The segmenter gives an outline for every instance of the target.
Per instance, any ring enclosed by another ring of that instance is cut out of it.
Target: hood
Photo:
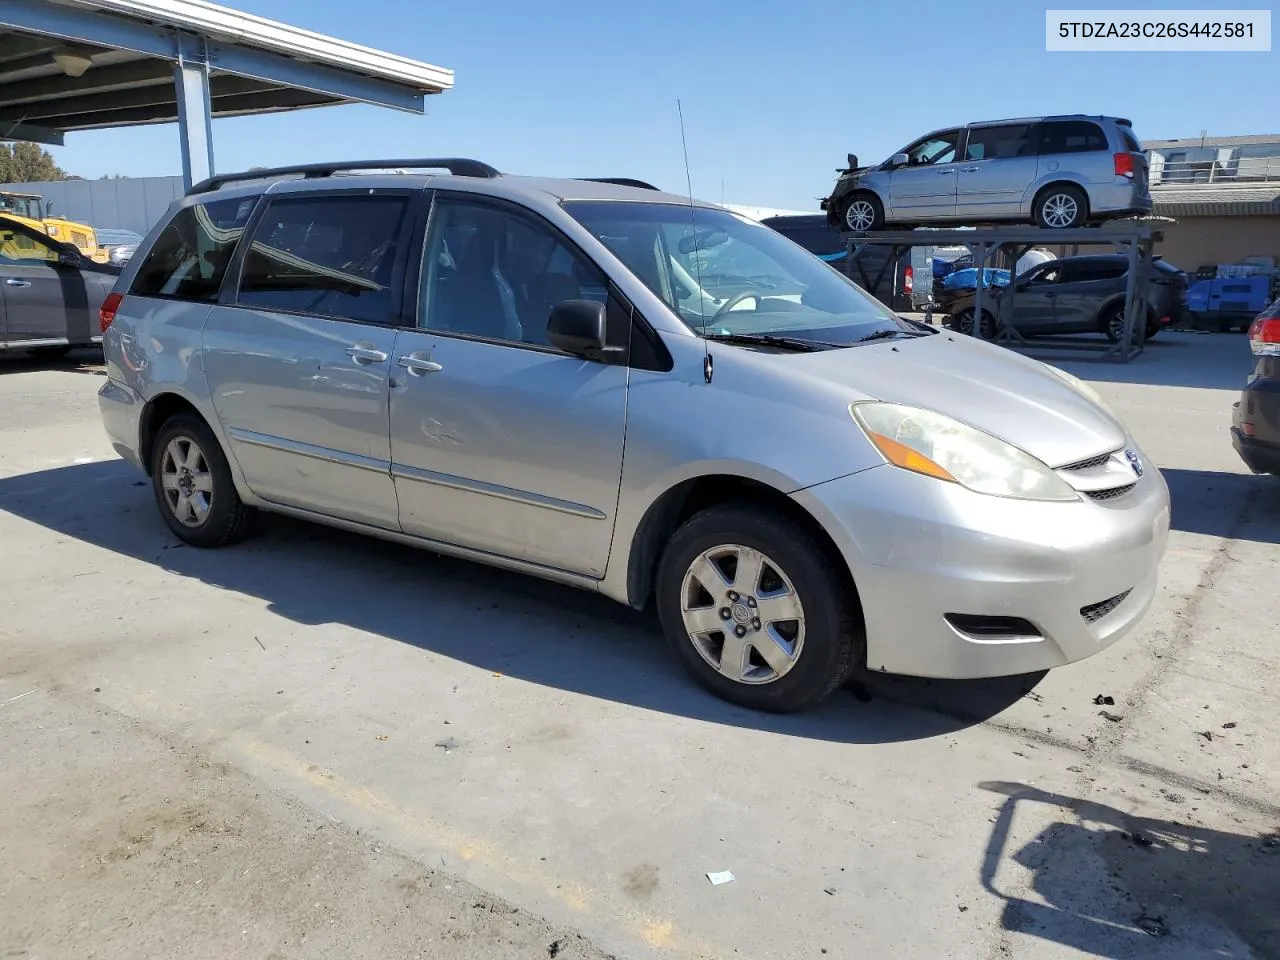
[[[1126,441],[1125,429],[1103,409],[1048,370],[1045,365],[1004,348],[946,333],[797,356],[798,365],[806,374],[845,388],[850,400],[874,399],[916,406],[944,414],[1004,440],[1056,468],[1120,448]]]

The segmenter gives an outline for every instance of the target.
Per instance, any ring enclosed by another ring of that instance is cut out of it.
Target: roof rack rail
[[[630,178],[606,178],[577,178],[583,181],[590,182],[606,183],[623,186],[626,186],[655,191],[660,190],[656,186],[641,180]]]
[[[187,192],[188,196],[214,191],[229,183],[281,178],[290,175],[300,175],[307,179],[328,177],[336,173],[364,170],[425,169],[444,169],[456,176],[495,178],[501,175],[498,170],[480,161],[463,158],[414,158],[410,159],[375,160],[332,163],[318,163],[259,169],[236,173],[216,175],[192,186]]]

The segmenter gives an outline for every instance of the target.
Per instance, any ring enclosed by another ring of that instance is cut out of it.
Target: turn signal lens
[[[869,438],[885,458],[894,465],[950,482],[958,482],[952,474],[932,460],[908,446],[882,434],[872,431],[868,431]]]

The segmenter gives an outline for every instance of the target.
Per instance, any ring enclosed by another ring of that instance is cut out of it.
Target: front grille
[[[1132,490],[1136,486],[1136,482],[1126,485],[1100,490],[1087,491],[1087,496],[1096,501],[1104,502],[1116,499],[1123,496]]]
[[[1080,615],[1089,623],[1094,623],[1111,613],[1130,595],[1131,589],[1103,601],[1080,608]]]
[[[1075,471],[1090,469],[1104,465],[1112,458],[1112,453],[1108,452],[1088,459],[1069,464],[1059,468],[1060,470]]]

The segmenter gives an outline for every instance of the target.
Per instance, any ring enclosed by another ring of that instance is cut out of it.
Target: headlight
[[[1078,499],[1077,492],[1041,461],[1004,441],[938,413],[904,405],[878,402],[851,403],[850,410],[853,418],[887,461],[899,467],[939,479],[960,484],[978,493],[1040,501],[1068,501]]]
[[[1092,401],[1114,419],[1119,422],[1119,418],[1115,412],[1094,388],[1084,381],[1065,371],[1050,364],[1044,363],[1046,369],[1086,398]]]

